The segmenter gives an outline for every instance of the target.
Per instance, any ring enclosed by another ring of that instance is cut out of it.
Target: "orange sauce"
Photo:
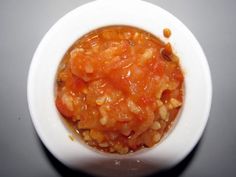
[[[71,48],[67,51],[60,64],[58,69],[56,89],[56,98],[55,102],[58,110],[62,115],[87,144],[98,149],[106,152],[124,154],[146,147],[151,147],[160,141],[169,129],[176,117],[182,105],[183,99],[183,87],[184,77],[180,66],[178,57],[173,54],[170,42],[166,44],[158,38],[151,34],[138,28],[127,26],[108,26],[93,31],[85,35],[75,42]]]

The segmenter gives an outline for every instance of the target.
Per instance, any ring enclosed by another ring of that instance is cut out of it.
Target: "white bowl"
[[[99,0],[79,7],[64,16],[49,30],[40,43],[35,53],[30,67],[28,79],[28,101],[31,117],[36,130],[43,143],[52,154],[60,161],[64,164],[72,168],[79,169],[88,173],[96,175],[109,176],[143,176],[175,165],[187,156],[199,140],[206,125],[210,109],[212,93],[212,87],[210,73],[207,61],[203,51],[192,33],[174,16],[159,7],[143,1],[117,1]],[[179,119],[175,127],[165,139],[158,145],[150,149],[127,155],[110,155],[96,152],[79,141],[71,141],[68,136],[71,134],[61,119],[54,103],[54,94],[55,77],[58,65],[68,48],[79,38],[86,33],[94,29],[104,26],[118,24],[136,26],[152,33],[164,40],[162,33],[163,28],[167,27],[171,29],[172,33],[170,40],[177,55],[179,56],[181,64],[185,74],[185,92],[184,105]]]

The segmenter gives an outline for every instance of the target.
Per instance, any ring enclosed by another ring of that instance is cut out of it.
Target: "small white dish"
[[[63,17],[49,30],[40,43],[33,57],[28,76],[28,104],[33,123],[38,134],[44,144],[51,153],[60,161],[64,164],[72,168],[78,169],[94,175],[107,176],[121,176],[125,177],[132,176],[143,176],[167,168],[174,166],[186,157],[194,147],[199,140],[207,123],[211,104],[212,92],[212,86],[210,73],[207,61],[203,51],[192,33],[175,17],[166,11],[159,7],[146,2],[137,0],[127,1],[98,0],[81,6],[70,12]],[[171,29],[172,33],[170,40],[176,54],[179,56],[181,65],[185,73],[185,93],[184,104],[182,112],[176,125],[167,137],[159,144],[150,149],[127,155],[115,155],[100,153],[87,147],[79,141],[72,141],[68,136],[71,134],[62,121],[54,103],[54,94],[55,77],[58,65],[68,48],[81,36],[94,29],[104,26],[121,24],[138,27],[150,32],[164,40],[162,30],[167,27]]]

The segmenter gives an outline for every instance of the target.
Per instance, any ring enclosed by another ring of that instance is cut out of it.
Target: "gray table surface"
[[[76,7],[87,2],[86,0],[23,0],[19,1],[15,0],[0,0],[0,107],[0,177],[37,177],[48,176],[52,177],[63,176],[79,176],[63,166],[51,156],[43,146],[37,136],[31,122],[27,104],[26,93],[26,84],[28,71],[32,56],[38,44],[43,36],[56,21],[65,14]],[[235,9],[236,5],[236,1],[232,0],[180,0],[176,1],[158,0],[149,0],[172,13],[184,23],[196,36],[205,51],[211,70],[213,82],[213,99],[211,112],[208,124],[203,137],[196,149],[185,161],[171,171],[167,172],[164,176],[180,176],[184,177],[193,176],[200,177],[198,176],[219,177],[224,176],[231,177],[236,176],[236,117],[234,111],[236,111],[236,48],[236,13]]]

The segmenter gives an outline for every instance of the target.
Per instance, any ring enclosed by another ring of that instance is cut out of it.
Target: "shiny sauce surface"
[[[59,66],[56,81],[56,96],[55,103],[58,110],[64,118],[87,144],[100,150],[111,153],[125,154],[136,151],[142,148],[151,147],[160,141],[170,128],[175,120],[183,102],[183,89],[184,77],[180,66],[178,57],[172,52],[172,48],[170,43],[165,43],[158,38],[151,34],[138,28],[127,26],[109,26],[94,30],[77,40],[65,54]],[[170,36],[170,31],[163,31],[165,35]]]

